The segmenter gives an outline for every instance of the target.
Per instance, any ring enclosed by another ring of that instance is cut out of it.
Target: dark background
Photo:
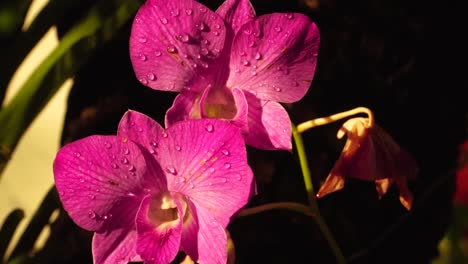
[[[460,3],[453,1],[440,1],[434,4],[428,1],[342,0],[328,0],[306,1],[315,5],[307,6],[305,1],[280,0],[251,0],[258,15],[275,12],[299,12],[307,14],[318,26],[321,36],[317,71],[308,94],[300,101],[287,107],[293,122],[297,124],[304,121],[365,105],[373,110],[378,124],[391,134],[398,143],[415,157],[421,167],[418,180],[408,183],[415,196],[414,208],[408,212],[399,204],[397,188],[391,188],[388,194],[379,201],[373,183],[348,180],[343,190],[329,195],[319,200],[321,211],[344,253],[350,263],[427,263],[438,255],[437,246],[450,223],[457,146],[466,137],[467,119],[466,95],[467,83],[465,76],[468,46],[463,36],[466,32],[465,15]],[[128,46],[130,23],[122,31],[117,38],[98,50],[77,75],[69,97],[62,144],[93,134],[114,134],[122,114],[129,108],[146,113],[162,123],[167,110],[176,94],[152,90],[139,84],[133,72],[129,58]],[[291,212],[278,210],[236,219],[228,227],[236,246],[236,263],[334,263],[334,258],[321,234],[310,218]],[[306,203],[306,197],[297,156],[285,151],[263,151],[249,148],[249,162],[255,173],[259,193],[247,206],[253,206],[270,202],[291,201]],[[53,225],[51,236],[43,250],[34,257],[34,263],[91,263],[91,234],[75,226],[62,210],[58,219]],[[344,141],[336,140],[335,135],[342,121],[306,132],[304,138],[316,189],[327,175],[341,151]],[[80,12],[73,12],[59,26],[59,33],[80,16]],[[214,11],[222,1],[202,1]],[[83,11],[92,0],[83,1]]]

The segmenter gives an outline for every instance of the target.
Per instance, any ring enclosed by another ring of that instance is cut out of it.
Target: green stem
[[[342,264],[346,263],[346,260],[334,237],[320,213],[315,194],[309,167],[305,150],[301,134],[297,130],[296,126],[292,123],[292,134],[295,142],[297,154],[298,156],[302,172],[307,193],[308,199],[310,206],[315,213],[315,217],[314,218],[318,226],[324,237],[327,241],[335,257],[338,264]]]
[[[304,214],[304,215],[312,217],[315,217],[315,212],[314,212],[308,207],[302,204],[297,203],[293,202],[278,202],[274,203],[270,203],[254,207],[248,208],[241,210],[237,217],[243,217],[248,216],[267,211],[275,209],[284,210],[288,210]]]

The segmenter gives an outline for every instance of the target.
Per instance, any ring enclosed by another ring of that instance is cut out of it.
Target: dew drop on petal
[[[112,144],[108,142],[105,142],[104,145],[106,149],[110,149],[112,146]]]
[[[157,152],[152,148],[149,149],[150,154],[154,154]]]
[[[209,51],[205,48],[201,48],[200,51],[201,54],[205,56],[209,54]]]
[[[181,151],[181,147],[178,145],[176,145],[175,148],[177,151]]]
[[[145,85],[148,84],[148,80],[145,78],[140,78],[139,81],[143,84]]]
[[[255,72],[254,70],[252,73],[252,76],[256,76],[257,74],[256,70]]]
[[[239,73],[240,71],[240,70],[237,66],[235,69],[235,73]]]
[[[129,197],[134,197],[137,195],[131,192],[128,192],[127,195]]]
[[[129,149],[125,149],[124,152],[125,155],[129,155],[130,153]]]
[[[188,16],[191,16],[193,14],[193,10],[191,9],[186,9],[185,12]]]
[[[178,9],[171,10],[171,16],[175,17],[179,16],[179,9]]]
[[[210,44],[209,40],[205,39],[203,39],[202,42],[204,45],[209,45]]]
[[[168,166],[167,168],[166,166],[166,171],[171,174],[174,175],[178,174],[177,173],[176,169],[174,167]]]
[[[160,57],[162,55],[161,51],[158,50],[154,52],[154,54],[156,57]]]
[[[204,7],[200,7],[199,9],[201,13],[204,13],[208,10]]]
[[[224,183],[228,182],[227,181],[227,179],[225,178],[221,178],[221,182]]]
[[[147,61],[147,56],[143,54],[139,54],[139,57],[141,61]]]
[[[226,156],[229,156],[230,154],[230,152],[228,150],[224,149],[220,151],[222,152],[222,154]]]
[[[82,184],[83,183],[85,182],[84,178],[80,178],[79,180]]]
[[[165,132],[163,132],[162,135],[163,138],[167,138],[168,136],[169,135]]]
[[[254,47],[255,45],[255,41],[251,40],[250,42],[249,40],[248,46],[250,47]]]
[[[129,171],[134,172],[136,169],[134,165],[130,165],[128,169]]]
[[[224,166],[225,169],[230,169],[231,168],[231,164],[229,163],[225,163]]]
[[[192,183],[190,183],[189,186],[192,190],[193,189],[195,188],[195,185]]]
[[[249,35],[253,32],[249,29],[246,29],[243,31],[246,35]]]
[[[275,29],[274,30],[279,33],[280,32],[282,31],[282,27],[278,26],[277,26],[273,28]]]
[[[139,132],[143,132],[143,129],[141,127],[136,130]]]
[[[159,146],[158,145],[156,142],[152,141],[150,143],[151,146],[155,147]]]
[[[168,23],[168,20],[165,18],[161,18],[160,20],[163,25],[164,23],[164,25]]]
[[[217,31],[215,31],[212,33],[216,36],[219,36],[221,34]]]
[[[236,180],[240,181],[241,179],[242,181],[242,175],[238,174],[237,176],[236,174]]]
[[[189,42],[190,38],[190,37],[189,35],[184,33],[185,34],[181,34],[179,37],[181,41],[185,43]]]
[[[82,153],[78,152],[73,153],[75,154],[75,156],[79,158],[80,156],[81,158],[81,154]]]
[[[176,53],[177,51],[176,47],[173,45],[169,45],[167,48],[167,52],[168,52],[172,54]]]
[[[210,169],[209,167],[209,172],[212,173],[216,170],[212,167]]]
[[[199,31],[203,31],[205,28],[205,24],[202,22],[199,23],[201,24],[196,24],[195,26]]]
[[[147,75],[148,79],[148,80],[153,81],[155,81],[157,79],[155,74],[154,73],[150,73]]]
[[[261,53],[257,52],[255,55],[255,59],[258,60],[260,60],[262,57]]]
[[[277,87],[275,89],[276,92],[280,92],[283,90],[281,88]]]
[[[89,194],[88,197],[89,199],[93,200],[97,197],[95,195],[91,194]]]
[[[141,43],[146,43],[147,41],[148,40],[144,37],[141,37],[137,40]]]
[[[92,219],[95,219],[97,216],[95,212],[93,211],[89,211],[88,213],[88,217]]]
[[[240,51],[240,56],[245,56],[246,55],[245,51]]]
[[[221,27],[219,24],[215,24],[215,28],[218,29],[222,28]]]
[[[179,182],[181,183],[185,183],[186,181],[185,177],[180,177]]]
[[[210,132],[210,133],[214,131],[214,127],[211,123],[207,123],[205,126],[205,130],[208,132]]]
[[[123,164],[128,164],[128,162],[129,162],[127,158],[123,158],[122,161]]]
[[[202,67],[207,68],[209,67],[208,63],[204,62],[200,65],[202,65]]]
[[[246,60],[245,60],[241,63],[245,66],[249,66],[250,64],[250,62]]]
[[[299,85],[298,82],[294,81],[292,81],[291,84],[291,86],[295,87]]]

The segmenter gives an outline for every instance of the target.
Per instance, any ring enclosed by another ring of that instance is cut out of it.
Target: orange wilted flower
[[[345,122],[337,134],[337,138],[341,139],[346,133],[347,137],[347,141],[340,156],[323,184],[317,194],[317,197],[322,197],[332,192],[340,190],[344,187],[345,178],[354,178],[369,181],[375,181],[377,191],[380,198],[386,193],[391,184],[396,184],[400,192],[400,202],[406,209],[410,210],[413,202],[413,196],[407,185],[407,180],[416,178],[418,167],[414,159],[396,143],[388,133],[367,118],[353,118]]]

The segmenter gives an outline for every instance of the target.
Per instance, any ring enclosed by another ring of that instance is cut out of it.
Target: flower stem
[[[238,213],[238,217],[243,217],[248,216],[267,211],[275,209],[280,209],[293,211],[304,214],[304,215],[308,216],[315,217],[315,212],[309,208],[309,207],[299,203],[291,202],[276,202],[274,203],[270,203],[254,207],[248,208],[241,210],[239,214]]]
[[[309,167],[305,150],[301,134],[294,124],[292,124],[292,132],[296,147],[297,155],[298,155],[301,168],[307,193],[309,204],[311,208],[314,213],[314,218],[320,230],[327,241],[335,257],[338,264],[342,264],[346,263],[345,258],[332,234],[327,225],[325,221],[320,214],[319,209],[315,195]]]
[[[374,123],[374,118],[373,114],[371,110],[365,107],[358,107],[353,109],[339,113],[326,117],[318,118],[304,122],[298,125],[297,128],[297,133],[301,133],[305,132],[305,131],[315,127],[325,125],[339,120],[350,116],[362,113],[367,114],[369,121],[369,127],[373,127]]]

